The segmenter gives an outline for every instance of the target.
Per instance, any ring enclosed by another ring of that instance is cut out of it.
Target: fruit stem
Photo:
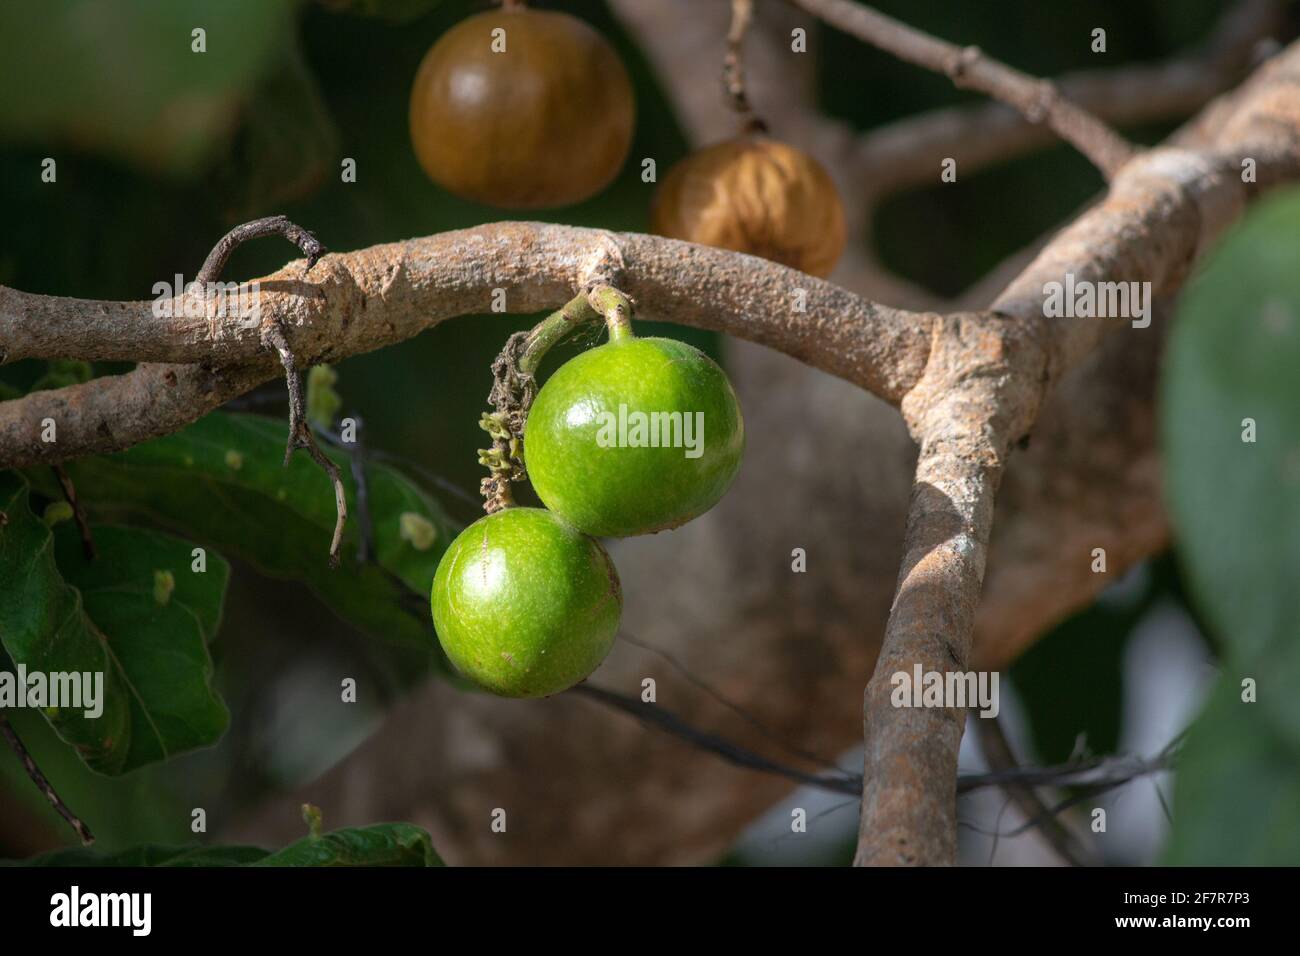
[[[634,338],[631,326],[631,318],[634,310],[632,302],[628,296],[610,286],[600,285],[592,288],[587,295],[587,301],[595,311],[604,316],[611,342]]]
[[[585,323],[599,320],[601,316],[589,303],[586,294],[579,294],[569,301],[566,305],[552,313],[529,332],[519,364],[519,370],[528,375],[534,375],[542,360],[551,347],[561,341],[575,328]]]

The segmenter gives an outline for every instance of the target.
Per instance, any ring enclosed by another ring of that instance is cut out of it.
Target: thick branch
[[[907,527],[904,564],[881,651],[865,699],[865,784],[856,862],[860,864],[947,864],[955,861],[956,827],[953,783],[965,712],[950,708],[896,708],[891,700],[894,673],[965,671],[971,658],[974,612],[982,584],[996,491],[1010,447],[1027,433],[1049,388],[1070,368],[1080,363],[1110,329],[1128,328],[1131,316],[1067,320],[1046,318],[1047,286],[1073,275],[1077,281],[1150,283],[1147,303],[1182,284],[1199,255],[1239,213],[1254,189],[1241,181],[1239,158],[1269,156],[1269,176],[1300,176],[1300,49],[1298,45],[1271,67],[1272,83],[1257,90],[1218,137],[1219,154],[1166,148],[1137,158],[1124,169],[1104,201],[1051,241],[1029,267],[994,303],[995,312],[947,318],[939,330],[922,380],[901,404],[910,429],[921,446]],[[1234,133],[1248,144],[1233,152]]]
[[[897,708],[892,701],[895,674],[912,675],[918,664],[923,672],[966,671],[971,655],[975,611],[983,578],[996,492],[1011,444],[1026,431],[1036,410],[1047,359],[1045,348],[1021,330],[979,314],[946,318],[921,383],[905,400],[903,408],[909,427],[921,445],[906,531],[903,565],[882,648],[866,692],[864,788],[857,865],[947,865],[956,861],[955,784],[958,752],[966,710],[952,707]]]
[[[212,322],[207,314],[156,319],[150,303],[98,302],[28,294],[0,287],[0,334],[12,357],[63,357],[204,363],[198,366],[144,366],[126,375],[33,394],[0,405],[0,467],[55,461],[120,449],[183,426],[228,399],[269,378],[274,369],[262,341],[262,327],[272,322],[292,331],[294,349],[302,366],[334,360],[404,340],[450,317],[491,312],[496,290],[504,290],[507,311],[528,314],[563,304],[599,270],[613,268],[646,317],[711,329],[771,346],[896,402],[920,376],[935,316],[886,308],[824,281],[757,258],[656,237],[541,224],[501,223],[324,258],[311,282],[303,281],[301,261],[259,281],[256,321]],[[43,444],[38,437],[45,417],[57,421],[58,441]]]
[[[792,0],[795,4],[841,30],[913,64],[948,76],[957,87],[977,90],[1013,107],[1032,123],[1043,123],[1085,155],[1109,179],[1133,156],[1134,148],[1099,119],[1063,97],[1050,81],[1038,79],[1003,64],[974,47],[961,47],[938,39],[850,0]]]

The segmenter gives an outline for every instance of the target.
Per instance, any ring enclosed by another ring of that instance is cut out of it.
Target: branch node
[[[607,231],[601,231],[598,242],[579,269],[577,277],[577,286],[586,292],[599,285],[610,285],[617,286],[622,278],[626,265],[621,248],[615,236]]]
[[[948,59],[945,69],[946,74],[955,85],[961,86],[964,78],[972,65],[976,63],[983,55],[982,50],[976,45],[968,45],[958,50],[954,50],[954,54]]]

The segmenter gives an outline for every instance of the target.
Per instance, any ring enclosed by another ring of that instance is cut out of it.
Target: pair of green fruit
[[[538,394],[528,414],[523,440],[528,474],[546,509],[509,507],[478,520],[459,535],[441,559],[432,588],[433,619],[444,651],[459,671],[490,692],[509,697],[546,697],[586,679],[612,648],[621,617],[622,593],[614,563],[594,536],[634,536],[676,527],[707,511],[724,495],[739,466],[744,444],[743,422],[736,397],[724,372],[710,358],[688,344],[664,338],[637,338],[624,328],[606,344],[580,354],[558,369]]]

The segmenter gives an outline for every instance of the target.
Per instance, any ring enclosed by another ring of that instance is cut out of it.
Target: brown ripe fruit
[[[410,132],[416,156],[429,178],[458,196],[501,207],[536,208],[570,204],[592,196],[606,186],[620,170],[630,146],[635,116],[633,93],[625,68],[608,42],[583,21],[564,13],[515,8],[482,13],[465,19],[444,34],[426,54],[416,74],[410,101]]]
[[[651,215],[651,230],[664,236],[760,256],[822,278],[829,275],[842,253],[846,240],[843,208],[835,186],[824,168],[812,157],[793,146],[759,135],[747,135],[694,152],[677,164],[667,174],[658,190]]]

